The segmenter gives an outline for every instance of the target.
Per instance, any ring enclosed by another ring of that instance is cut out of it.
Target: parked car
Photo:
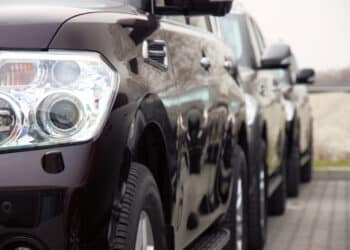
[[[285,97],[291,104],[295,106],[294,111],[291,111],[287,118],[288,126],[288,147],[289,165],[287,168],[287,188],[289,196],[298,196],[299,192],[299,185],[300,179],[304,182],[309,182],[312,177],[313,145],[313,123],[312,112],[307,89],[305,84],[312,84],[315,77],[315,71],[312,69],[305,69],[299,70],[295,56],[292,52],[290,46],[283,44],[278,44],[271,46],[270,50],[282,50],[284,47],[285,53],[284,60],[290,62],[286,65],[276,65],[275,73]]]
[[[249,229],[248,239],[249,249],[263,249],[264,243],[266,238],[267,212],[267,199],[269,213],[280,215],[284,213],[286,201],[286,182],[285,178],[286,150],[286,128],[284,104],[283,103],[284,99],[273,74],[264,68],[264,60],[269,60],[269,58],[263,58],[265,46],[264,39],[257,24],[250,15],[245,12],[235,10],[225,17],[216,18],[219,28],[217,32],[232,49],[239,65],[237,75],[241,80],[241,85],[247,97],[246,101],[247,105],[249,131],[248,134],[249,139],[248,172],[249,200],[248,206],[249,210]]]
[[[77,249],[93,250],[196,249],[244,249],[246,241],[246,158],[248,142],[244,96],[227,66],[236,64],[230,58],[232,51],[210,31],[206,17],[196,15],[225,15],[233,3],[229,0],[192,0],[190,5],[183,5],[181,1],[143,1],[91,0],[59,1],[19,0],[2,4],[0,11],[0,108],[0,249],[56,250]],[[185,18],[185,13],[197,17]]]

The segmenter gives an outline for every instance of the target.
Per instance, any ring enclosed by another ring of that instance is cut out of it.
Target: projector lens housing
[[[70,136],[78,132],[81,128],[82,123],[85,116],[84,113],[85,113],[83,105],[79,99],[67,93],[63,92],[47,96],[39,106],[37,113],[37,120],[40,127],[49,135],[56,137],[63,137]]]
[[[10,140],[18,134],[18,125],[20,122],[20,115],[21,115],[18,107],[14,100],[11,100],[11,98],[2,93],[0,93],[0,145],[4,144]]]
[[[49,119],[55,127],[64,131],[74,128],[79,121],[80,119],[80,113],[78,107],[72,102],[68,100],[59,100],[53,105],[52,106],[50,111],[49,112]]]

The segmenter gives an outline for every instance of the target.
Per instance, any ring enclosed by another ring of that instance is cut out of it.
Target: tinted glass
[[[237,19],[230,17],[226,17],[224,18],[220,18],[220,24],[223,38],[226,43],[233,51],[235,55],[235,57],[239,62],[242,58],[243,52],[242,33],[241,35],[240,25],[239,21]]]
[[[259,43],[259,39],[258,39],[256,31],[252,21],[249,17],[247,20],[248,34],[249,32],[250,42],[252,47],[254,51],[254,62],[255,66],[259,66],[260,64],[261,59],[263,51],[262,53],[262,49],[261,46]]]
[[[180,16],[182,15],[177,16],[173,15],[175,16],[168,16],[163,19],[168,20],[178,23],[183,24],[185,24],[183,25],[187,24],[187,20],[186,20],[185,16]]]
[[[275,77],[278,82],[280,82],[290,84],[291,79],[290,78],[287,70],[283,69],[279,69],[271,71],[273,72]]]
[[[196,17],[190,17],[190,25],[201,29],[203,30],[210,31],[212,30],[209,28],[209,24],[207,18],[203,16],[200,16]]]
[[[264,50],[266,46],[264,38],[260,29],[256,22],[254,22],[254,24],[257,35],[260,45],[262,49],[263,50]]]

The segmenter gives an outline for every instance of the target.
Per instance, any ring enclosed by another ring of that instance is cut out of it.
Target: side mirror
[[[291,62],[292,52],[290,46],[289,46],[285,44],[276,44],[269,47],[264,51],[263,56],[261,62],[261,68],[266,69],[284,69],[289,67]]]
[[[160,0],[150,0],[152,5],[151,7],[154,14],[163,15],[204,15],[223,16],[230,12],[231,8],[232,8],[233,0],[164,0],[165,4],[159,4]]]
[[[298,84],[313,84],[315,81],[315,77],[316,75],[314,69],[301,69],[297,75],[297,80],[296,80]]]

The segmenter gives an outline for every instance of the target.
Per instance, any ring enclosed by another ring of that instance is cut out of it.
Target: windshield
[[[220,18],[220,24],[224,40],[226,43],[233,51],[237,60],[239,61],[242,59],[243,51],[242,37],[240,27],[239,21],[231,16],[227,16],[223,18]]]
[[[277,81],[289,84],[290,83],[290,79],[288,74],[287,71],[288,70],[282,69],[276,69],[278,70],[273,70],[273,71],[275,78]]]

